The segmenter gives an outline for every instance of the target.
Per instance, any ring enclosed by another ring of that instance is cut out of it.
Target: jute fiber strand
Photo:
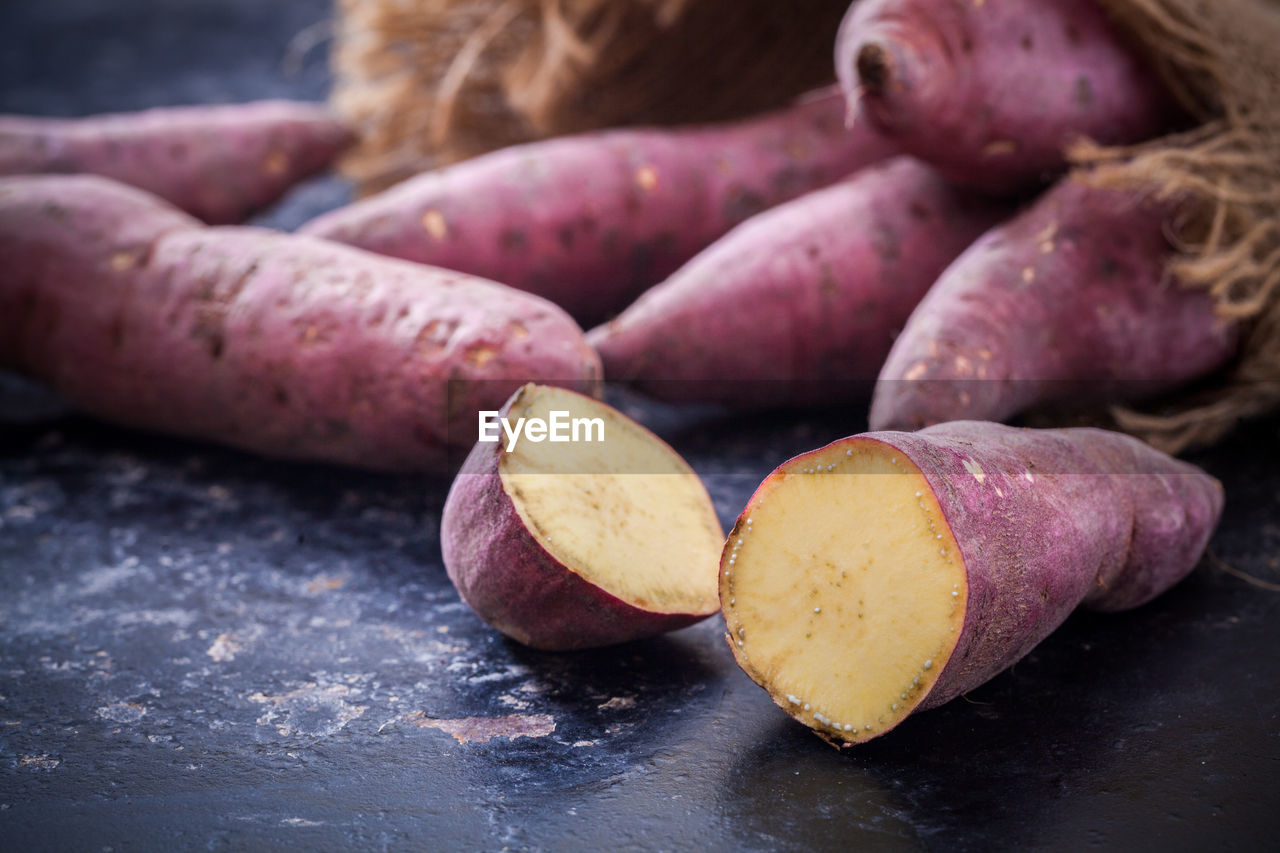
[[[533,138],[621,125],[698,123],[728,119],[779,106],[833,78],[831,47],[848,0],[783,3],[776,0],[341,0],[335,52],[335,106],[356,126],[362,140],[344,166],[366,194],[428,168]],[[1179,216],[1169,227],[1177,249],[1170,266],[1171,284],[1211,292],[1223,317],[1245,324],[1243,350],[1231,367],[1193,394],[1176,395],[1144,410],[1115,408],[1114,424],[1171,453],[1214,442],[1244,418],[1280,407],[1280,0],[1101,0],[1199,122],[1196,129],[1129,148],[1101,148],[1083,141],[1072,148],[1073,159],[1096,181],[1178,201]]]
[[[1280,0],[1102,0],[1148,54],[1175,92],[1202,123],[1192,131],[1129,148],[1100,148],[1083,142],[1072,151],[1077,162],[1097,167],[1095,180],[1177,200],[1181,216],[1170,228],[1179,250],[1169,269],[1176,285],[1204,289],[1213,296],[1222,317],[1246,323],[1244,342],[1238,360],[1203,392],[1172,399],[1158,411],[1114,410],[1116,424],[1170,453],[1222,439],[1240,420],[1280,407]]]
[[[548,136],[623,125],[704,123],[741,117],[784,105],[801,93],[834,80],[832,57],[835,33],[849,0],[804,0],[795,4],[766,0],[340,0],[335,47],[335,106],[356,128],[362,139],[343,166],[365,195],[428,168],[515,143]]]

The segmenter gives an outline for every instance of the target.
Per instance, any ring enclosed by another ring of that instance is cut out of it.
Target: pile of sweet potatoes
[[[1241,330],[1218,318],[1207,295],[1182,289],[1167,274],[1177,202],[1101,187],[1090,173],[1068,173],[1067,147],[1079,139],[1126,145],[1179,129],[1186,120],[1156,75],[1095,1],[861,0],[835,35],[835,87],[772,114],[718,127],[622,129],[530,143],[431,172],[306,224],[299,235],[233,225],[336,158],[351,135],[319,107],[274,103],[65,120],[0,119],[0,365],[46,382],[88,413],[125,424],[229,444],[263,454],[391,470],[435,468],[477,441],[477,415],[570,404],[627,435],[619,461],[478,446],[450,495],[443,538],[451,575],[486,619],[523,642],[560,650],[631,639],[715,613],[717,583],[735,657],[786,711],[830,740],[851,744],[886,732],[913,710],[942,703],[1014,663],[1081,603],[1112,611],[1147,602],[1195,567],[1223,507],[1213,478],[1126,437],[1101,431],[1028,431],[996,424],[1044,406],[1115,404],[1177,388],[1232,360]],[[786,462],[763,483],[715,560],[722,533],[695,474],[653,436],[598,401],[602,374],[659,398],[747,408],[867,405],[872,430]],[[880,662],[859,680],[827,678],[831,659],[847,648]],[[626,466],[630,459],[654,459],[647,481]],[[649,564],[617,552],[649,542]]]

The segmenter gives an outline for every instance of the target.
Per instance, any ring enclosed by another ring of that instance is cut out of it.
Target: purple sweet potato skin
[[[441,543],[445,569],[463,601],[490,625],[523,644],[544,650],[567,651],[615,644],[672,631],[704,619],[708,614],[667,614],[644,611],[612,595],[582,578],[545,549],[527,529],[501,479],[499,466],[505,451],[500,443],[476,443],[450,488],[441,520]],[[510,411],[510,401],[501,409],[504,417]]]
[[[1065,146],[1085,136],[1105,144],[1128,144],[1161,135],[1177,122],[1178,114],[1154,71],[1130,49],[1095,0],[1059,0],[1030,4],[1017,0],[864,0],[852,6],[838,34],[835,65],[847,98],[871,125],[952,179],[991,192],[1014,192],[1053,177],[1066,169]]]
[[[1194,466],[1172,459],[1127,435],[1095,429],[1029,430],[982,422],[954,422],[911,433],[871,433],[861,438],[881,442],[905,454],[924,474],[959,545],[968,580],[966,619],[953,653],[921,708],[935,707],[979,685],[1017,661],[1058,627],[1078,605],[1105,611],[1124,610],[1144,604],[1184,578],[1195,568],[1222,513],[1222,484]]]
[[[387,259],[306,237],[242,227],[207,227],[143,192],[94,176],[34,176],[0,179],[0,254],[11,264],[0,286],[0,364],[47,382],[88,413],[123,424],[226,443],[263,454],[395,470],[444,470],[450,446],[463,449],[475,441],[476,411],[497,408],[517,386],[534,379],[593,391],[599,380],[599,361],[570,317],[546,301],[476,278]]]
[[[210,224],[237,223],[274,201],[298,181],[327,167],[353,139],[348,129],[322,105],[287,101],[263,101],[245,104],[160,108],[134,113],[108,114],[76,119],[0,116],[0,175],[89,173],[104,176],[148,191]]]
[[[1078,179],[1068,177],[1020,216],[982,236],[946,270],[911,316],[882,369],[873,398],[870,417],[871,429],[910,429],[958,419],[1002,421],[1031,407],[1056,402],[1117,402],[1149,396],[1208,373],[1224,365],[1235,352],[1239,329],[1217,317],[1208,294],[1180,288],[1165,275],[1172,249],[1164,232],[1169,210],[1121,191],[1095,188]]]
[[[864,126],[846,129],[844,99],[833,89],[786,110],[734,125],[674,130],[628,129],[558,138],[505,149],[410,179],[384,192],[313,220],[301,231],[384,254],[483,276],[548,298],[584,322],[598,322],[626,306],[647,287],[661,280],[709,243],[755,213],[840,178],[889,155],[891,147]]]
[[[952,188],[933,171],[910,158],[900,157],[865,169],[853,177],[755,216],[712,245],[610,322],[590,332],[588,338],[601,355],[609,380],[631,382],[652,396],[673,401],[715,402],[737,407],[830,405],[865,395],[904,322],[938,275],[967,245],[1006,214],[1009,208]]]

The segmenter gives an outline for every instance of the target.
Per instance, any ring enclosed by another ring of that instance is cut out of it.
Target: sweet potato
[[[739,407],[774,405],[828,405],[866,394],[905,319],[942,270],[972,241],[1006,213],[1006,208],[953,189],[929,169],[908,157],[867,168],[850,179],[783,204],[740,225],[642,297],[617,318],[587,335],[602,357],[610,381],[630,381],[652,396],[665,399],[717,402]]]
[[[1080,178],[1067,178],[1018,217],[982,236],[946,270],[911,316],[882,369],[874,394],[870,417],[871,429],[911,429],[955,419],[1004,420],[1032,407],[1059,402],[1121,402],[1153,395],[1215,370],[1230,359],[1236,348],[1238,328],[1218,318],[1206,292],[1181,289],[1164,274],[1172,250],[1164,229],[1170,210],[1164,205],[1115,190],[1094,188]]]
[[[534,378],[592,390],[599,381],[599,361],[567,314],[542,299],[468,276],[388,259],[310,238],[245,227],[208,227],[141,191],[94,176],[32,176],[0,179],[0,254],[8,266],[0,282],[0,365],[43,379],[88,413],[119,423],[216,441],[266,454],[387,469],[429,469],[445,466],[450,445],[466,449],[475,441],[476,411],[496,407],[521,383]]]
[[[791,108],[734,125],[686,129],[627,129],[553,139],[505,149],[410,179],[380,194],[315,219],[301,231],[384,254],[484,276],[553,300],[583,322],[597,322],[619,310],[727,230],[759,211],[840,178],[889,154],[889,147],[865,127],[845,128],[844,102],[835,88]]]
[[[445,566],[462,599],[490,624],[524,644],[548,650],[570,650],[618,643],[680,628],[710,616],[719,609],[716,575],[724,535],[708,493],[691,468],[661,440],[611,407],[571,391],[530,385],[518,391],[497,415],[509,421],[492,443],[478,442],[453,483],[446,502],[440,529]],[[552,424],[558,411],[564,443],[552,442],[555,426],[508,441],[523,423]]]
[[[148,191],[207,222],[217,224],[241,222],[252,213],[274,201],[298,181],[326,167],[353,139],[348,130],[321,105],[286,101],[265,101],[246,104],[160,108],[134,113],[109,114],[75,119],[0,116],[0,175],[82,173],[101,175]]]
[[[1143,605],[1193,570],[1222,512],[1221,484],[1198,469],[1165,456],[1130,436],[1093,429],[1024,430],[981,422],[955,422],[913,433],[881,432],[847,438],[787,462],[764,481],[738,520],[722,556],[721,594],[730,646],[743,669],[789,714],[837,744],[866,741],[890,730],[912,712],[937,706],[976,687],[1020,659],[1079,606],[1110,612]]]
[[[1079,136],[1110,144],[1130,143],[1158,136],[1177,120],[1177,112],[1154,71],[1130,50],[1095,0],[1026,3],[1013,0],[863,0],[852,5],[837,37],[836,68],[844,91],[861,118],[953,180],[992,192],[1012,192],[1051,178],[1066,168],[1064,148]]]

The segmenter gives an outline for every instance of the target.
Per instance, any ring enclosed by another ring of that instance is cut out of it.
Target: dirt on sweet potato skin
[[[1153,138],[1177,127],[1183,119],[1156,73],[1125,39],[1095,0],[1062,0],[1032,4],[1008,0],[965,2],[956,0],[862,0],[851,7],[837,38],[836,69],[847,97],[863,119],[956,182],[991,192],[1012,193],[1041,184],[1066,170],[1066,146],[1083,136],[1106,144],[1127,144]]]
[[[132,113],[107,114],[74,119],[0,116],[0,175],[94,173],[146,190],[210,224],[235,224],[274,201],[297,182],[329,166],[353,140],[352,134],[324,105],[289,101],[262,101],[243,104],[158,108]]]
[[[726,231],[764,209],[831,182],[890,155],[892,147],[865,126],[844,127],[845,108],[839,92],[829,90],[791,108],[737,124],[683,129],[625,129],[557,138],[504,149],[412,178],[385,191],[305,224],[301,231],[391,256],[475,274],[548,298],[584,322],[598,322],[618,311]]]
[[[975,242],[943,274],[911,316],[881,370],[871,407],[871,429],[912,429],[956,419],[1003,420],[1036,406],[1061,402],[1120,402],[1149,396],[1207,374],[1225,364],[1235,353],[1240,330],[1219,318],[1207,293],[1180,288],[1165,272],[1172,249],[1164,226],[1170,211],[1163,205],[1120,191],[1096,188],[1080,178],[1066,178],[1015,219],[995,228]]]
[[[0,253],[13,262],[0,287],[0,363],[47,382],[88,413],[126,425],[211,440],[273,456],[400,470],[434,469],[445,464],[450,446],[471,446],[478,409],[497,409],[513,390],[532,378],[592,391],[601,377],[598,360],[571,319],[544,300],[465,275],[403,263],[305,237],[243,227],[207,227],[147,194],[96,176],[0,178]]]
[[[848,179],[775,207],[734,229],[642,297],[618,317],[587,335],[602,357],[609,379],[629,382],[660,399],[723,403],[740,409],[782,405],[823,406],[861,399],[910,313],[943,269],[973,240],[1008,213],[1011,207],[953,188],[920,162],[902,156],[864,169]]]
[[[1222,484],[1196,467],[1164,455],[1131,436],[1098,429],[1031,430],[963,420],[911,433],[872,433],[910,457],[929,481],[962,552],[969,587],[965,624],[953,654],[922,707],[935,707],[977,686],[1019,660],[1081,605],[1103,611],[1125,610],[1144,604],[1176,584],[1196,567],[1223,511]]]

